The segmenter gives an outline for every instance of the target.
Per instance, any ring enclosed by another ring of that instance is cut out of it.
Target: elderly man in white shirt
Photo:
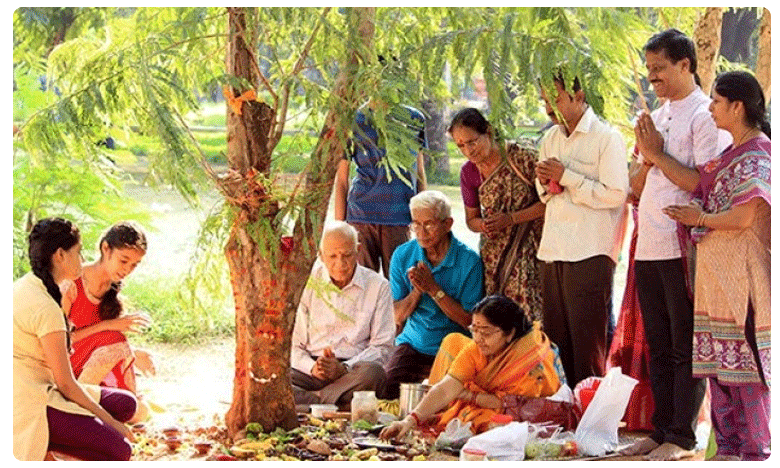
[[[345,222],[337,221],[325,227],[320,245],[319,258],[312,270],[309,282],[302,295],[293,331],[291,355],[291,375],[296,405],[305,406],[316,403],[336,404],[341,410],[349,409],[353,391],[378,390],[383,387],[386,378],[383,367],[391,351],[395,334],[392,300],[389,283],[382,275],[357,264],[358,235],[354,228]]]
[[[568,384],[572,387],[588,376],[604,376],[609,318],[611,313],[613,276],[625,230],[628,175],[626,146],[619,132],[599,118],[585,100],[579,81],[575,79],[570,92],[565,89],[561,77],[554,79],[557,95],[549,96],[546,90],[542,91],[547,113],[556,125],[546,133],[541,143],[535,181],[541,200],[546,205],[543,230],[537,257],[541,262],[543,325],[550,339],[558,345]]]

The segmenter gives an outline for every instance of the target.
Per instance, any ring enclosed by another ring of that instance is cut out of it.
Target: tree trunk
[[[764,92],[766,103],[769,104],[771,96],[771,23],[770,12],[767,8],[763,8],[760,26],[759,35],[758,57],[756,67],[756,77]]]
[[[362,87],[357,84],[361,63],[365,64],[376,57],[374,42],[376,7],[346,8],[348,37],[346,59],[339,73],[321,134],[312,156],[312,168],[306,175],[306,183],[304,191],[313,200],[307,206],[295,226],[294,237],[296,245],[307,239],[319,239],[322,232],[322,221],[326,216],[338,162],[343,158],[352,127],[355,111],[364,98],[361,91]]]
[[[449,157],[447,150],[447,145],[446,132],[447,124],[444,120],[443,115],[443,111],[439,103],[432,99],[425,99],[422,103],[422,108],[430,116],[426,121],[426,126],[425,130],[428,141],[429,150],[424,152],[426,169],[430,171],[429,179],[436,175],[448,176],[450,174]]]
[[[271,130],[273,109],[252,99],[238,100],[227,106],[227,157],[230,167],[230,180],[221,186],[228,202],[234,206],[236,215],[225,250],[233,289],[236,315],[236,346],[233,402],[225,418],[229,433],[234,436],[249,422],[260,422],[266,431],[278,426],[294,428],[297,422],[289,379],[290,328],[295,312],[293,286],[304,274],[285,261],[273,263],[268,253],[280,251],[274,220],[279,206],[269,197],[267,188],[255,177],[259,174],[267,174],[270,169],[270,152],[266,144]],[[256,45],[247,32],[245,9],[229,8],[229,42],[226,60],[227,73],[246,80],[256,90],[259,80],[254,71]],[[225,92],[229,103],[249,90],[231,88]],[[281,264],[282,276],[276,272]]]
[[[224,421],[232,438],[239,437],[248,422],[259,422],[267,433],[277,427],[289,429],[298,425],[290,380],[290,360],[291,338],[297,306],[316,255],[316,248],[326,214],[337,163],[343,153],[359,98],[354,84],[360,61],[373,44],[374,26],[374,8],[346,9],[349,26],[348,59],[342,68],[332,98],[324,129],[312,156],[312,168],[306,175],[306,185],[301,194],[295,188],[287,201],[303,207],[294,227],[292,239],[281,239],[282,229],[276,220],[280,205],[271,195],[269,183],[271,149],[267,147],[276,110],[250,99],[235,101],[245,90],[230,90],[228,95],[234,102],[228,105],[228,160],[231,167],[228,176],[219,181],[220,188],[236,213],[230,236],[225,249],[235,301],[236,319],[236,348],[233,399]],[[246,32],[244,8],[229,8],[229,45],[226,63],[228,73],[245,79],[256,88],[260,77],[253,76],[257,68],[252,65],[257,47]]]
[[[701,83],[701,87],[704,92],[708,94],[715,77],[715,72],[718,54],[720,49],[721,33],[721,29],[723,17],[723,8],[719,7],[708,7],[703,15],[697,22],[693,36],[695,46],[698,65],[697,70]]]

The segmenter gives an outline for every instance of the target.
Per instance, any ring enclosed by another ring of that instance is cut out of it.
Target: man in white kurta
[[[644,48],[649,80],[656,95],[665,102],[650,115],[644,113],[639,117],[635,130],[637,146],[640,152],[638,169],[631,177],[631,185],[635,194],[641,193],[638,214],[638,236],[635,257],[636,285],[649,352],[649,376],[656,408],[652,420],[654,431],[625,450],[628,455],[647,454],[651,460],[674,460],[691,455],[696,444],[695,430],[698,412],[705,392],[704,381],[692,377],[693,307],[690,275],[686,263],[692,252],[685,252],[686,242],[680,226],[661,211],[668,205],[687,205],[699,181],[699,173],[695,166],[702,165],[719,154],[731,138],[724,132],[719,132],[708,110],[710,99],[695,83],[696,56],[693,42],[679,30],[671,29],[652,36]]]
[[[546,133],[540,145],[536,184],[541,200],[546,205],[544,226],[537,256],[542,262],[540,270],[542,280],[543,324],[547,335],[558,345],[568,384],[572,387],[589,376],[604,376],[614,269],[618,259],[625,228],[628,176],[626,146],[619,132],[598,117],[587,103],[577,80],[569,92],[556,78],[556,96],[548,96],[543,92],[547,113],[556,124]]]
[[[345,222],[337,222],[325,227],[318,259],[313,268],[309,282],[301,297],[293,333],[291,354],[292,382],[296,404],[303,405],[318,403],[336,404],[341,409],[348,409],[354,392],[364,390],[378,391],[384,385],[385,375],[383,367],[392,349],[395,332],[392,307],[392,298],[388,281],[380,274],[357,264],[357,232]]]

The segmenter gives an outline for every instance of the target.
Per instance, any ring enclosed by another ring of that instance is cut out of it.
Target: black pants
[[[387,377],[384,388],[379,394],[379,398],[391,400],[400,397],[400,383],[418,383],[428,378],[435,356],[420,353],[408,344],[404,343],[395,348],[387,363],[385,368]]]
[[[655,404],[653,418],[654,432],[649,436],[657,443],[669,442],[685,449],[691,449],[696,446],[695,428],[699,410],[706,388],[704,379],[693,379],[692,374],[693,306],[688,293],[685,280],[684,265],[681,259],[656,261],[635,261],[636,284],[650,356],[649,363],[650,384]]]
[[[567,262],[559,261],[542,263],[541,269],[544,329],[550,340],[558,345],[568,385],[572,388],[580,381],[589,376],[604,376],[607,347],[607,334],[609,317],[612,313],[612,288],[615,264],[609,256],[600,255],[576,262]]]

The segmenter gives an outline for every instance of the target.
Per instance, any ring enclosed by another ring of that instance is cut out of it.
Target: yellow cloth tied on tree
[[[448,374],[462,383],[469,390],[479,393],[489,393],[500,398],[507,394],[531,397],[545,397],[553,395],[559,388],[561,384],[555,365],[557,356],[547,335],[541,331],[539,322],[535,322],[531,330],[524,336],[512,343],[489,362],[480,352],[473,340],[459,333],[450,334],[443,340],[434,362],[429,378],[429,384],[434,385]],[[449,421],[457,417],[464,423],[471,421],[473,431],[478,434],[487,430],[491,417],[501,411],[481,407],[470,402],[458,399],[440,415],[436,428],[443,431]]]
[[[254,89],[247,90],[238,97],[234,97],[233,93],[229,87],[223,87],[223,94],[228,104],[235,114],[240,115],[242,114],[242,106],[244,102],[255,101],[257,98],[256,93]]]

